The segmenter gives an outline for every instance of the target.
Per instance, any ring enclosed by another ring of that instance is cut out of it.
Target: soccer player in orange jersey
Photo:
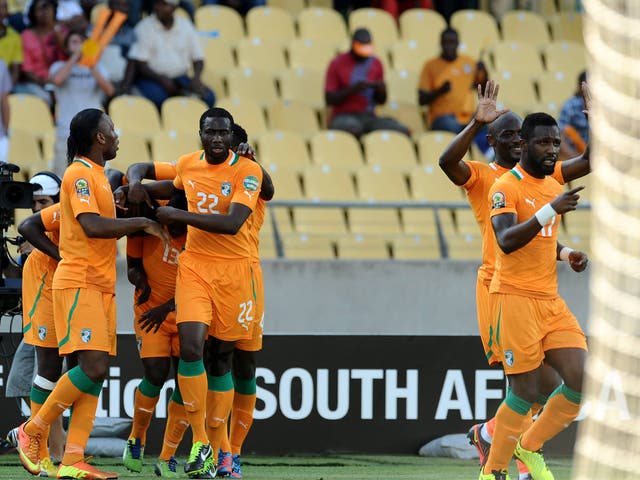
[[[108,357],[115,354],[116,338],[116,324],[115,313],[116,237],[142,230],[168,241],[166,230],[157,223],[145,218],[116,219],[114,201],[110,186],[104,174],[104,164],[115,157],[118,146],[118,139],[112,120],[99,109],[86,109],[73,116],[68,141],[68,157],[70,164],[63,177],[60,199],[60,261],[54,275],[53,288],[54,319],[60,355],[76,354],[79,364],[62,376],[38,413],[18,429],[18,452],[23,466],[34,475],[40,474],[40,443],[49,425],[69,407],[73,408],[64,456],[57,470],[57,478],[83,478],[87,480],[117,478],[117,474],[100,470],[88,464],[84,457],[84,451],[93,423],[99,395],[108,367]]]
[[[495,242],[493,231],[489,226],[490,218],[490,206],[487,201],[489,189],[500,176],[514,167],[520,158],[521,148],[519,135],[522,122],[519,116],[507,110],[497,110],[496,104],[499,88],[493,81],[489,81],[483,93],[478,88],[478,105],[477,110],[471,122],[451,143],[443,153],[438,164],[453,183],[464,188],[480,229],[483,240],[482,247],[482,264],[479,269],[476,285],[476,303],[479,331],[487,360],[491,365],[499,363],[492,349],[490,330],[489,289],[495,266]],[[582,155],[562,163],[557,163],[551,176],[561,184],[586,175],[590,171],[589,150]],[[487,141],[493,147],[496,160],[488,164],[476,161],[467,161],[463,159],[476,135],[486,125],[488,125]],[[492,419],[484,424],[474,425],[469,432],[470,441],[478,448],[481,467],[486,461],[496,420]],[[542,393],[536,403],[536,409],[541,408],[546,402],[546,396],[556,388],[560,380],[554,369],[546,369],[543,379]],[[518,461],[521,479],[526,479],[529,474],[528,469]]]
[[[491,207],[491,223],[497,243],[495,268],[490,287],[490,302],[493,352],[501,361],[511,387],[497,413],[493,441],[487,461],[480,473],[480,480],[506,479],[508,464],[514,454],[528,466],[535,480],[553,480],[553,475],[547,467],[540,451],[544,443],[569,425],[579,413],[583,373],[587,347],[586,338],[577,321],[557,292],[556,259],[569,259],[586,267],[586,255],[567,248],[557,252],[557,232],[561,215],[576,209],[581,187],[565,192],[555,179],[549,177],[556,167],[560,144],[560,131],[554,118],[544,113],[533,113],[524,119],[520,133],[522,150],[520,162],[491,186],[488,201]],[[551,395],[543,411],[529,429],[526,420],[541,391],[539,384],[545,368],[543,362],[554,368],[564,381]]]
[[[185,190],[190,211],[186,212],[169,207],[157,208],[157,219],[164,223],[179,222],[189,225],[185,252],[180,255],[176,288],[177,321],[180,340],[180,359],[178,373],[179,386],[193,432],[193,444],[184,470],[189,476],[211,475],[215,470],[214,452],[207,433],[216,432],[213,442],[216,448],[224,431],[233,401],[233,384],[230,374],[207,379],[203,361],[204,340],[210,335],[219,340],[215,355],[223,363],[227,364],[236,341],[251,339],[255,310],[255,298],[252,286],[251,251],[247,220],[256,206],[262,182],[262,170],[256,163],[231,151],[233,117],[225,109],[213,108],[201,115],[199,131],[203,149],[181,157],[177,164],[177,176],[173,182],[157,182],[146,187],[154,198],[168,198],[176,189]]]

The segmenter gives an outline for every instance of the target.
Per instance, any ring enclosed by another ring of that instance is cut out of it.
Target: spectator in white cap
[[[43,171],[34,175],[28,182],[37,186],[33,193],[32,212],[35,213],[49,206],[59,202],[61,179],[55,173],[47,171]],[[29,242],[25,241],[20,245],[19,250],[20,254],[26,256],[35,248]]]

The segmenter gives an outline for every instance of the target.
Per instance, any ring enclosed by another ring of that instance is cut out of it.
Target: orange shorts
[[[252,268],[254,287],[256,300],[255,301],[255,313],[252,330],[252,335],[250,339],[246,340],[237,340],[235,348],[245,351],[260,351],[262,348],[262,343],[264,323],[264,286],[263,275],[260,262],[252,262],[251,266]]]
[[[541,299],[511,294],[491,293],[490,298],[492,315],[493,341],[495,346],[494,353],[502,361],[505,374],[516,374],[528,372],[537,369],[543,362],[546,351],[561,348],[578,348],[587,350],[586,337],[577,320],[560,296],[550,299]]]
[[[81,350],[104,351],[113,356],[116,354],[116,308],[115,295],[85,288],[53,289],[54,317],[58,342],[59,354],[64,355]]]
[[[53,296],[52,291],[53,271],[44,270],[35,266],[30,269],[27,262],[23,271],[22,285],[23,329],[25,343],[35,346],[58,349],[58,344],[54,319]]]
[[[143,313],[153,307],[145,304],[143,309],[139,306],[134,306],[134,325],[136,340],[140,358],[163,357],[179,356],[180,351],[179,346],[179,339],[176,321],[176,315],[175,311],[169,313],[156,333],[152,330],[148,332],[143,331],[140,327],[138,321]]]
[[[250,259],[242,259],[233,261],[207,262],[192,258],[187,252],[183,252],[179,258],[175,295],[176,307],[176,323],[191,322],[200,322],[209,325],[208,335],[224,341],[247,340],[251,338],[255,316],[255,298]]]
[[[494,365],[500,363],[493,350],[493,344],[491,322],[491,315],[489,299],[489,285],[485,284],[482,278],[478,276],[476,284],[476,303],[478,326],[482,344],[489,365]]]

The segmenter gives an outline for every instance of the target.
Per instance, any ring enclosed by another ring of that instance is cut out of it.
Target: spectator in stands
[[[8,9],[7,0],[0,0],[0,59],[3,60],[11,75],[11,80],[13,84],[17,83],[23,59],[22,42],[20,35],[7,23]]]
[[[54,85],[57,102],[56,131],[57,138],[55,147],[54,170],[58,175],[62,175],[67,165],[67,141],[70,123],[76,113],[87,108],[101,108],[105,96],[109,97],[114,94],[114,89],[103,66],[99,64],[93,67],[89,67],[78,64],[82,54],[81,49],[83,41],[87,39],[82,31],[70,31],[65,40],[65,48],[69,57],[67,61],[58,61],[51,66],[49,77],[50,82]]]
[[[211,107],[216,100],[213,91],[202,83],[201,76],[204,65],[204,54],[200,44],[196,30],[190,21],[174,14],[179,0],[156,0],[153,14],[139,22],[135,29],[136,39],[129,53],[129,58],[132,63],[124,80],[123,91],[127,94],[133,82],[143,95],[151,100],[159,109],[166,98],[179,95],[196,95]],[[193,66],[193,77],[188,76],[190,66]]]
[[[329,129],[345,130],[358,137],[369,132],[382,129],[399,131],[408,135],[409,129],[392,118],[376,116],[374,109],[376,105],[385,103],[387,95],[384,79],[383,67],[379,59],[373,55],[373,47],[370,33],[367,29],[361,28],[354,32],[350,51],[339,55],[333,59],[328,68],[325,85],[325,102],[332,108],[328,124]]]
[[[9,144],[8,133],[10,114],[8,97],[12,87],[11,77],[8,69],[4,62],[0,59],[0,163],[8,161],[8,150]]]
[[[578,78],[577,88],[575,94],[565,102],[559,116],[558,123],[561,130],[562,141],[560,151],[560,158],[565,159],[577,157],[584,151],[589,141],[589,126],[587,118],[584,112],[584,106],[581,87],[583,82],[586,82],[586,71],[583,71]]]
[[[259,6],[266,6],[266,0],[204,0],[202,5],[222,5],[230,7],[238,11],[241,15],[245,15],[250,9]]]
[[[483,64],[466,55],[459,55],[457,50],[459,43],[457,31],[451,28],[446,28],[441,34],[441,55],[426,62],[420,75],[418,96],[420,105],[429,105],[428,122],[432,130],[441,130],[448,131],[458,134],[469,123],[474,113],[475,107],[474,96],[476,85],[486,83],[487,77],[486,70]],[[478,146],[485,152],[489,147],[486,141],[486,132],[482,131],[476,138]]]
[[[34,94],[45,100],[48,104],[52,105],[52,98],[50,92],[47,88],[49,69],[54,62],[63,60],[65,56],[62,48],[65,31],[64,27],[56,22],[55,14],[57,7],[57,0],[34,0],[29,7],[28,16],[30,27],[22,32],[23,55],[22,74],[21,81],[15,87],[15,92]]]

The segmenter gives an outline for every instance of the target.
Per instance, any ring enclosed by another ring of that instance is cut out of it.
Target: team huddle
[[[246,144],[246,133],[225,109],[211,108],[200,119],[200,134],[203,150],[184,155],[174,164],[133,164],[120,182],[103,166],[116,155],[118,141],[111,118],[97,109],[80,111],[71,122],[68,143],[68,167],[61,182],[60,202],[40,211],[24,221],[19,229],[38,250],[25,264],[23,297],[25,342],[36,345],[38,358],[66,356],[68,371],[61,376],[61,362],[47,372],[38,370],[31,392],[31,418],[18,428],[18,448],[22,464],[31,474],[61,478],[107,479],[119,477],[88,464],[84,452],[95,416],[98,399],[108,367],[108,355],[116,355],[116,320],[115,316],[116,238],[127,235],[127,274],[135,289],[135,331],[145,374],[136,391],[133,425],[123,456],[123,463],[130,471],[142,472],[146,434],[162,387],[169,374],[173,357],[178,379],[169,403],[163,447],[154,469],[158,477],[179,478],[175,453],[188,425],[192,428],[193,444],[183,470],[190,478],[241,477],[240,450],[252,422],[256,390],[254,353],[262,348],[264,297],[258,249],[258,234],[264,218],[265,204],[274,194],[270,177],[252,158],[253,152]],[[52,462],[46,445],[50,424],[68,408],[72,409],[64,455],[57,468]],[[144,212],[143,204],[153,205],[146,216],[133,216],[133,212]],[[143,178],[156,179],[155,183],[141,184]]]

